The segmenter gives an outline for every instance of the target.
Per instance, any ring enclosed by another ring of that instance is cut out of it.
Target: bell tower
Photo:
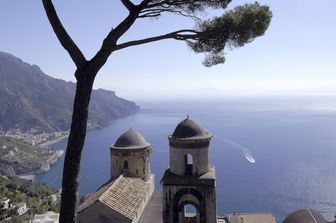
[[[150,179],[152,175],[150,168],[150,158],[151,148],[149,143],[147,143],[143,136],[135,130],[131,129],[123,133],[117,140],[115,144],[110,147],[111,165],[111,179],[115,179],[121,175],[121,174],[125,174],[132,177],[137,177],[142,179],[146,181]]]
[[[186,222],[205,223],[217,223],[216,205],[215,174],[215,168],[209,163],[210,157],[209,146],[212,135],[208,133],[197,123],[188,117],[179,123],[172,135],[168,136],[169,141],[170,159],[170,168],[166,170],[161,182],[163,186],[163,223],[182,223]]]

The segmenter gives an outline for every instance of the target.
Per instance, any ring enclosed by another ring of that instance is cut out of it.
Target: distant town
[[[27,132],[23,132],[19,129],[15,130],[11,130],[7,131],[0,130],[0,136],[8,137],[19,140],[31,145],[38,145],[42,147],[45,147],[55,142],[55,141],[67,136],[68,135],[68,131],[64,131],[48,133],[42,132],[44,133],[38,133],[36,129],[33,129]]]

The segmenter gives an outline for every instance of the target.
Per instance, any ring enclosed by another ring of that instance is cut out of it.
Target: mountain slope
[[[43,73],[38,66],[28,64],[10,54],[6,53],[0,51],[0,128],[6,131],[14,129],[19,129],[22,131],[52,132],[57,131],[64,131],[69,129],[70,125],[75,87],[75,83],[53,78]],[[114,119],[126,116],[136,111],[140,108],[133,102],[117,97],[113,91],[102,90],[101,89],[92,91],[92,96],[89,113],[88,127],[108,125]]]

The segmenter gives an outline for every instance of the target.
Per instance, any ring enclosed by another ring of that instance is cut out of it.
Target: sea
[[[110,147],[124,131],[133,128],[140,132],[151,145],[153,150],[151,158],[151,170],[156,174],[156,187],[161,188],[160,180],[169,163],[168,135],[172,134],[177,124],[188,116],[199,123],[207,132],[214,134],[211,143],[211,162],[216,168],[217,211],[219,215],[235,212],[271,212],[280,223],[289,213],[302,208],[312,208],[323,214],[328,220],[332,220],[336,212],[336,96],[252,96],[250,97],[230,97],[218,99],[187,100],[143,101],[138,102],[141,108],[139,112],[127,117],[116,120],[109,126],[103,128],[88,131],[83,153],[80,177],[80,195],[91,193],[108,180],[110,176]],[[36,181],[57,188],[61,187],[63,156],[47,173],[36,176]],[[53,145],[52,149],[66,149],[66,139]]]

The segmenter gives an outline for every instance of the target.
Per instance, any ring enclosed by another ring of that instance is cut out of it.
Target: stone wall
[[[130,176],[141,178],[145,180],[149,180],[151,171],[150,168],[150,148],[140,149],[119,149],[119,150],[111,148],[111,178],[114,179],[126,171]]]

